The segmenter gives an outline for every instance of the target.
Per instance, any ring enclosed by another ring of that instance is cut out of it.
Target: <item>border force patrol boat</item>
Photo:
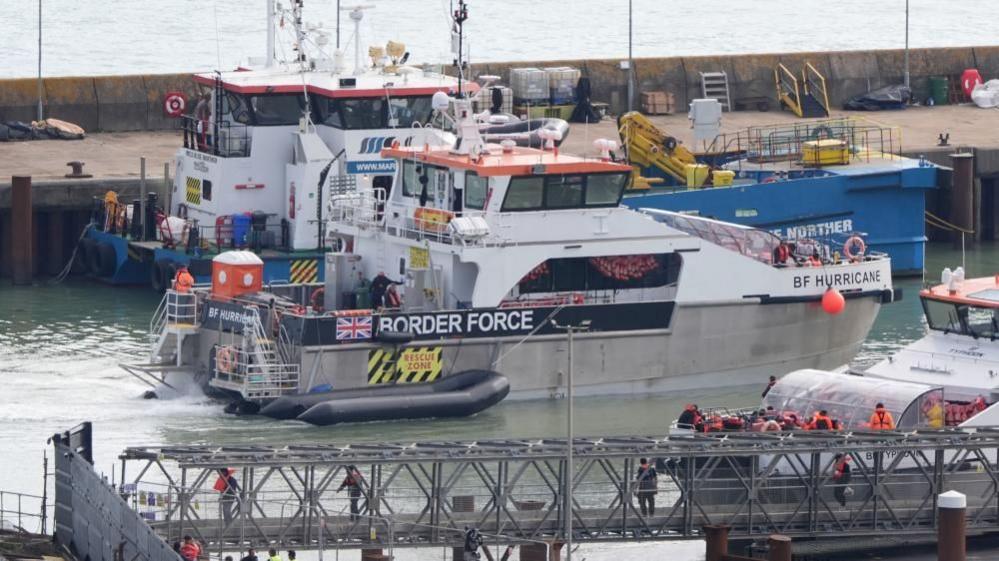
[[[853,358],[882,304],[894,298],[888,257],[874,252],[838,261],[828,249],[815,246],[810,253],[814,266],[800,266],[793,256],[785,261],[772,232],[659,210],[637,211],[621,206],[631,167],[609,159],[614,141],[598,139],[599,158],[559,154],[555,131],[545,133],[546,145],[541,149],[485,142],[465,98],[436,93],[432,108],[457,136],[451,145],[394,141],[378,154],[393,163],[396,179],[383,185],[354,179],[333,168],[321,188],[326,202],[324,283],[307,292],[296,286],[292,292],[261,284],[262,264],[251,254],[215,257],[211,285],[186,294],[168,291],[152,326],[151,363],[193,371],[205,386],[239,401],[261,404],[289,394],[390,384],[429,382],[453,372],[477,369],[497,371],[509,377],[511,398],[553,398],[567,392],[567,329],[576,330],[573,388],[581,395],[638,394],[743,382],[753,384],[774,371],[837,366]],[[318,131],[296,132],[303,148],[318,142]],[[841,305],[823,307],[824,297]]]

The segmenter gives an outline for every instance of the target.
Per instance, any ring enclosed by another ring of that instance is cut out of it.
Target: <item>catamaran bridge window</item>
[[[999,310],[994,308],[974,306],[967,304],[941,301],[923,297],[922,302],[929,327],[935,330],[971,336],[976,338],[981,337],[993,340],[999,335],[999,319],[995,316]]]
[[[618,206],[628,179],[628,173],[595,173],[593,174],[547,175],[524,176],[511,178],[502,207],[502,212],[517,211],[557,210],[579,208],[610,207]]]

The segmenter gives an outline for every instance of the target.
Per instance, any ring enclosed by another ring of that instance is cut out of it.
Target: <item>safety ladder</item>
[[[150,351],[149,362],[156,365],[174,364],[181,367],[183,358],[182,354],[183,342],[186,337],[198,331],[198,304],[197,295],[193,293],[181,293],[174,290],[167,290],[150,323],[149,335],[151,347]]]
[[[216,358],[213,376],[210,382],[210,386],[237,392],[246,400],[259,402],[299,392],[299,365],[290,362],[281,356],[286,354],[268,334],[263,325],[256,307],[246,307],[247,314],[243,322],[242,339],[241,344],[221,346],[216,352]],[[219,358],[219,352],[227,355],[224,360]]]
[[[716,99],[722,105],[723,111],[731,111],[731,101],[727,74],[724,70],[719,72],[700,72],[703,98]]]
[[[823,118],[829,116],[829,104],[827,88],[824,76],[809,62],[805,62],[800,79],[783,64],[779,62],[774,72],[777,97],[782,107],[786,107],[799,117],[808,118]]]

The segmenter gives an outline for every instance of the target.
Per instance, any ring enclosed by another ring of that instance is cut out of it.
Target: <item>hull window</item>
[[[578,291],[598,291],[655,288],[675,284],[679,277],[681,258],[678,254],[646,254],[616,256],[549,259],[536,267],[519,282],[518,286],[520,294]]]

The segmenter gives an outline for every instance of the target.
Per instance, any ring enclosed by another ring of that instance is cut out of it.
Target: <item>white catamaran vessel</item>
[[[151,372],[167,368],[193,371],[204,386],[251,409],[284,396],[320,391],[433,382],[457,371],[492,370],[508,377],[510,396],[523,399],[560,397],[567,391],[567,325],[577,329],[573,385],[580,395],[633,394],[757,382],[770,373],[837,366],[853,358],[882,304],[894,298],[888,257],[877,254],[857,255],[848,260],[818,258],[834,254],[817,244],[809,251],[813,267],[780,258],[779,239],[769,232],[665,211],[635,211],[620,205],[631,167],[613,160],[614,141],[596,140],[599,157],[572,156],[558,152],[559,129],[542,129],[543,148],[519,146],[511,139],[492,144],[460,87],[454,97],[440,91],[430,96],[430,108],[443,131],[424,126],[412,139],[399,133],[375,143],[370,155],[393,172],[382,182],[352,174],[350,159],[332,159],[320,128],[304,119],[291,134],[295,140],[292,166],[301,167],[300,185],[311,184],[323,218],[294,223],[295,236],[320,238],[331,250],[323,257],[324,283],[312,286],[264,286],[263,261],[250,252],[225,252],[212,260],[211,285],[186,293],[168,291],[152,325]],[[241,171],[231,162],[216,162],[220,198],[242,196],[234,184]],[[846,298],[829,310],[821,302],[829,295]]]

